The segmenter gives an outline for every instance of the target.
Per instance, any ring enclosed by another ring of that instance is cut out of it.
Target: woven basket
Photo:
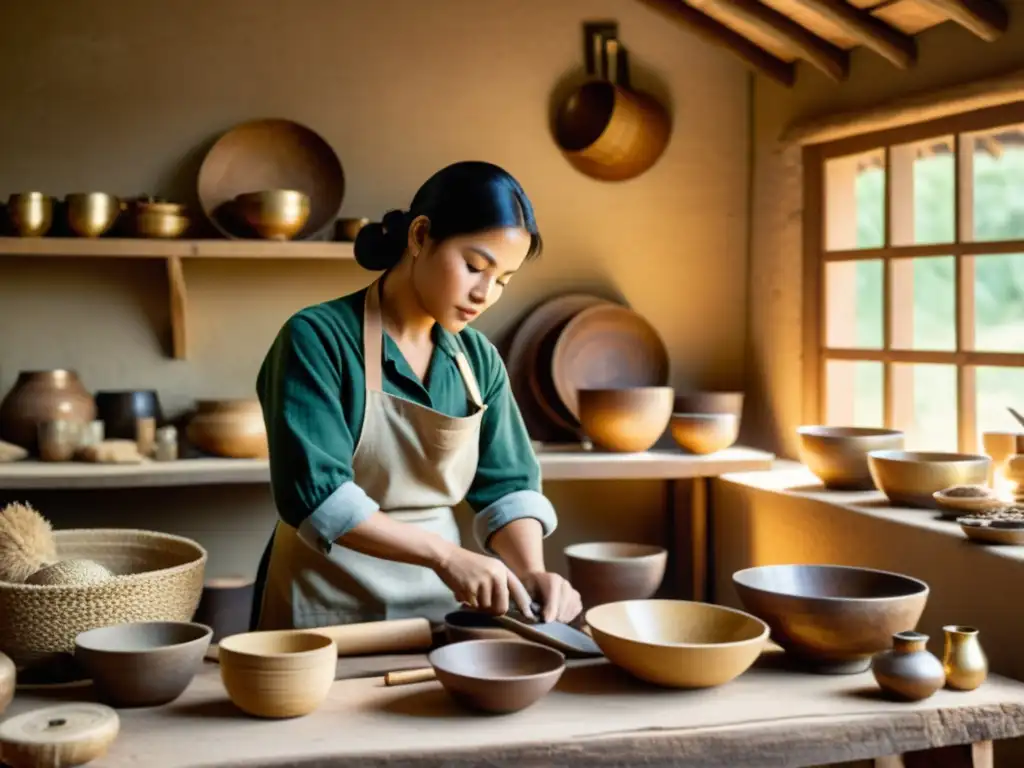
[[[187,538],[150,531],[126,529],[71,529],[54,531],[58,555],[61,559],[82,558],[98,562],[115,574],[113,578],[99,583],[76,585],[34,585],[0,582],[0,650],[12,658],[17,665],[33,663],[55,654],[73,652],[75,637],[85,630],[127,622],[162,620],[190,621],[195,613],[202,592],[207,552],[197,543]]]

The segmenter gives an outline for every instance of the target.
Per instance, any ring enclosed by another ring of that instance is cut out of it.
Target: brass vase
[[[913,631],[907,631],[894,634],[892,649],[878,654],[872,659],[872,672],[881,689],[895,698],[910,701],[918,701],[930,697],[945,684],[945,675],[942,662],[927,650],[928,635]]]
[[[38,430],[41,423],[56,421],[90,422],[96,418],[95,400],[83,385],[74,371],[57,369],[45,371],[28,371],[20,373],[14,385],[0,404],[0,439],[25,448],[34,454],[38,453]]]
[[[979,630],[973,627],[960,625],[948,625],[943,628],[945,635],[945,644],[943,663],[947,687],[964,691],[974,690],[982,684],[987,677],[988,671],[988,662],[978,638]]]

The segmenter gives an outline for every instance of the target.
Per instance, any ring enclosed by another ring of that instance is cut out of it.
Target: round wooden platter
[[[559,335],[551,360],[551,373],[559,398],[569,412],[578,419],[578,404],[577,391],[583,389],[620,388],[646,386],[666,386],[669,376],[669,360],[667,350],[657,331],[639,314],[625,306],[609,303],[583,309],[570,320]]]
[[[117,712],[108,706],[85,702],[59,704],[30,711],[10,718],[0,724],[0,757],[9,768],[36,768],[43,765],[52,768],[69,768],[90,762],[106,754],[119,733],[120,721]]]
[[[285,119],[266,119],[244,123],[229,130],[217,140],[204,159],[199,172],[197,184],[198,197],[204,214],[221,233],[229,238],[254,237],[234,215],[230,204],[238,194],[273,189],[287,189],[301,191],[310,197],[310,213],[308,221],[295,239],[300,240],[320,237],[331,227],[341,207],[345,189],[345,179],[341,162],[326,140],[306,126]]]
[[[529,312],[514,332],[507,351],[506,362],[512,391],[532,437],[547,442],[576,439],[579,425],[573,423],[569,414],[562,412],[557,402],[553,403],[555,391],[546,392],[538,376],[540,366],[551,367],[540,357],[546,340],[582,309],[609,302],[591,294],[571,293],[555,297],[542,303]]]

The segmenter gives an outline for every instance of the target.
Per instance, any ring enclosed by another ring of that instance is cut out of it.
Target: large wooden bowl
[[[811,425],[798,428],[800,460],[822,481],[826,488],[837,490],[868,490],[875,487],[868,463],[868,452],[876,450],[903,450],[905,437],[903,432],[891,429]]]
[[[316,710],[326,698],[334,681],[338,651],[335,642],[329,637],[311,632],[281,630],[249,632],[226,637],[220,641],[218,656],[222,681],[231,701],[245,713],[262,718],[288,718],[306,715]]]
[[[428,658],[440,683],[455,700],[469,707],[492,713],[509,713],[521,710],[533,704],[551,690],[560,678],[565,668],[565,657],[556,650],[538,644],[516,640],[485,639],[453,643],[432,651]]]
[[[578,411],[582,429],[595,445],[609,451],[622,452],[642,452],[651,448],[664,433],[671,417],[674,393],[671,387],[654,386],[607,389],[582,389],[577,392]]]
[[[601,605],[587,611],[585,617],[595,641],[611,662],[639,678],[658,685],[676,688],[705,688],[725,684],[746,671],[759,657],[769,636],[769,627],[765,622],[741,611],[711,604],[674,600],[632,600]]]
[[[932,509],[939,508],[933,496],[936,492],[957,485],[985,485],[987,481],[991,460],[987,455],[975,454],[932,452],[918,452],[895,450],[879,450],[868,453],[868,462],[871,476],[875,484],[889,499],[894,505]]]
[[[744,608],[765,621],[771,628],[772,640],[784,648],[799,665],[811,671],[824,674],[858,673],[868,670],[873,655],[889,648],[893,634],[915,628],[928,600],[929,586],[918,579],[887,571],[832,565],[772,565],[744,569],[733,574],[733,582]]]
[[[565,548],[564,553],[567,561],[570,582],[580,593],[585,609],[606,603],[651,598],[662,584],[667,562],[667,549],[656,545],[622,542],[588,542],[575,544]]]

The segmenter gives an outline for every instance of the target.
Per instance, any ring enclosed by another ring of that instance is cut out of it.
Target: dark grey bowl
[[[134,390],[114,391],[106,390],[95,392],[95,399],[98,419],[104,421],[104,433],[106,438],[135,440],[136,436],[136,420],[140,418],[154,418],[158,426],[164,421],[157,392],[152,390]]]

